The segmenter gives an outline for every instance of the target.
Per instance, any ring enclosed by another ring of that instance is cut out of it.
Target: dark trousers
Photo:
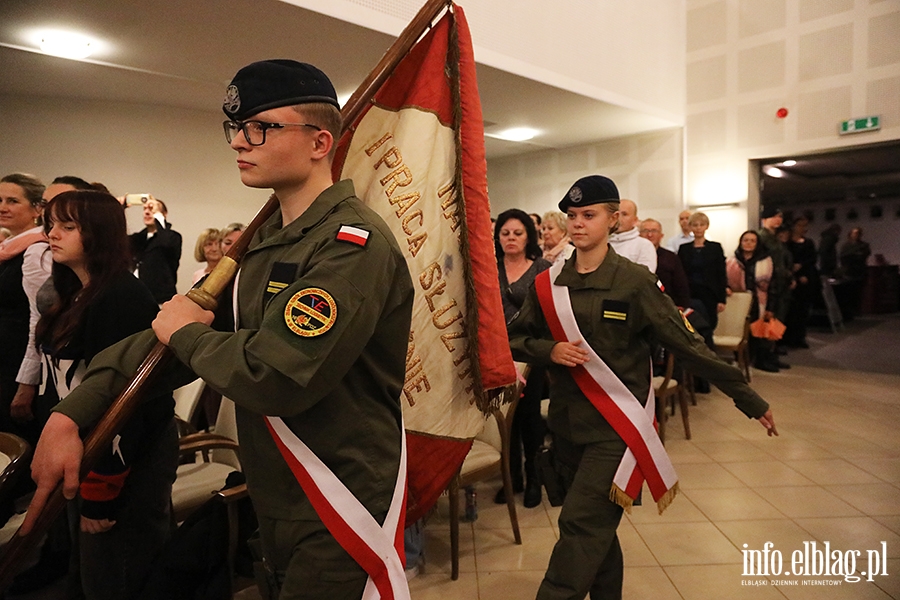
[[[259,532],[266,568],[271,580],[270,598],[281,600],[358,600],[362,597],[368,578],[367,573],[338,543],[321,521],[281,520],[258,516]],[[376,515],[377,522],[383,524],[386,514]]]
[[[621,439],[581,445],[576,445],[558,436],[554,436],[555,459],[568,471],[574,473],[558,521],[560,537],[553,550],[546,573],[537,594],[537,600],[582,600],[589,592],[591,600],[620,600],[622,596],[623,570],[623,558],[616,532],[624,509],[609,499],[612,481],[627,446]]]
[[[133,466],[122,492],[123,505],[116,516],[116,524],[109,530],[100,534],[80,533],[78,537],[81,584],[87,600],[102,599],[115,600],[137,597],[151,568],[154,559],[163,547],[173,527],[171,512],[171,491],[177,468],[178,452],[176,427],[173,420],[152,446],[147,447],[145,457]],[[77,514],[73,525],[77,528]]]
[[[535,475],[534,459],[543,443],[546,430],[545,424],[540,412],[540,406],[544,393],[547,372],[545,368],[534,366],[530,372],[520,400],[513,418],[512,431],[510,442],[510,470],[514,486],[521,489],[522,485],[523,451],[524,453],[524,468],[526,479],[531,480]]]

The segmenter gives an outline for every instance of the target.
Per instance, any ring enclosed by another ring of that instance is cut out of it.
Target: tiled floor
[[[720,391],[698,396],[698,405],[691,408],[692,441],[684,440],[680,417],[669,420],[667,447],[680,477],[682,492],[662,517],[651,505],[636,508],[618,529],[625,557],[625,599],[700,600],[743,598],[764,599],[900,599],[900,376],[797,367],[775,375],[754,371],[752,386],[771,403],[781,437],[768,439],[759,423],[746,419]],[[531,510],[518,506],[523,545],[515,546],[505,507],[492,504],[499,481],[478,487],[479,520],[461,525],[460,579],[450,581],[449,530],[445,497],[426,527],[426,572],[410,582],[413,600],[520,600],[534,597],[558,532],[555,523],[559,511],[546,504]],[[742,549],[762,550],[767,541],[783,554],[785,571],[791,568],[791,554],[814,540],[820,549],[827,540],[832,550],[861,550],[856,572],[866,571],[866,550],[877,550],[886,542],[888,575],[852,584],[839,577],[743,577]],[[803,586],[803,580],[841,580],[840,586]],[[775,585],[784,580],[797,582],[797,586]],[[741,584],[766,582],[766,586]]]
[[[867,366],[864,354],[875,355],[870,363],[878,370],[899,370],[886,356],[898,351],[900,319],[894,318],[887,327],[872,327],[861,335],[868,335],[866,349],[848,352],[829,340],[845,338],[855,344],[860,326],[846,334],[821,336],[818,347],[797,356],[794,368],[775,375],[754,371],[752,384],[771,404],[781,437],[768,439],[759,423],[746,419],[719,391],[697,397],[698,405],[691,408],[692,441],[684,440],[680,417],[669,420],[667,448],[679,474],[682,492],[662,517],[651,505],[639,507],[621,523],[619,534],[625,557],[625,600],[687,600],[776,599],[803,600],[900,600],[900,376],[825,368],[829,363],[860,368]],[[556,521],[559,511],[547,505],[526,510],[517,497],[523,545],[515,546],[505,507],[492,502],[499,480],[478,487],[479,511],[477,522],[461,524],[460,579],[451,582],[447,498],[442,498],[426,529],[426,563],[424,573],[411,581],[412,600],[525,600],[533,598],[542,578],[552,548],[558,536]],[[743,577],[743,546],[758,551],[768,542],[784,556],[784,569],[791,568],[791,553],[804,549],[804,542],[816,542],[820,549],[827,540],[832,550],[862,552],[856,572],[866,570],[866,551],[886,547],[888,575],[852,584],[839,577]],[[243,600],[258,600],[256,588],[248,588],[238,595]],[[802,585],[825,579],[841,583],[833,587]],[[30,600],[56,600],[52,592],[32,596]],[[888,342],[871,338],[889,330]],[[777,584],[796,580],[797,586]]]

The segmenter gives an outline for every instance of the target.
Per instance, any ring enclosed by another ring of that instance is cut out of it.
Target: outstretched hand
[[[24,535],[29,533],[50,496],[60,481],[64,482],[63,492],[65,497],[71,500],[76,496],[79,488],[79,474],[83,450],[83,445],[79,433],[78,425],[63,413],[52,413],[45,426],[35,450],[31,465],[33,481],[38,484],[20,531]]]
[[[767,430],[768,436],[777,436],[779,435],[776,428],[771,410],[768,410],[764,415],[758,418],[758,420]]]
[[[552,362],[563,366],[572,367],[586,363],[588,360],[588,352],[580,347],[581,339],[574,342],[559,342],[553,346],[550,357]]]

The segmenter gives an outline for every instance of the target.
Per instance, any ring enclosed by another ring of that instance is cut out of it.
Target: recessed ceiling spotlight
[[[797,163],[797,161],[792,159],[788,159],[790,160],[783,161],[782,164],[783,166],[788,167],[795,166]]]
[[[511,128],[492,135],[494,137],[505,140],[518,142],[527,141],[533,139],[539,132],[535,129],[524,127],[519,127],[517,128]]]
[[[771,177],[780,178],[784,177],[785,173],[780,169],[776,167],[769,165],[765,165],[762,169],[765,174]]]
[[[82,59],[86,58],[92,54],[96,47],[94,40],[83,35],[75,33],[62,31],[45,31],[41,33],[39,45],[42,52],[49,55],[71,59]]]

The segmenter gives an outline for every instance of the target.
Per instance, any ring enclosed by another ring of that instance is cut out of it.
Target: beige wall
[[[663,223],[666,234],[677,232],[673,225],[681,208],[682,186],[682,137],[680,127],[652,133],[625,137],[563,150],[551,150],[488,161],[488,183],[493,216],[508,208],[520,208],[528,212],[542,213],[556,209],[557,204],[572,184],[580,177],[592,174],[603,174],[615,180],[621,197],[633,199],[638,205],[641,218],[653,217]]]
[[[692,205],[739,202],[739,208],[721,212],[728,231],[741,231],[747,224],[748,215],[756,215],[758,199],[748,191],[748,159],[784,157],[811,151],[884,141],[900,138],[900,1],[888,0],[689,0],[687,4],[687,70],[686,169],[685,204]],[[882,131],[840,137],[837,132],[842,120],[880,114]],[[789,110],[787,119],[775,118],[779,106]]]
[[[207,227],[223,227],[234,221],[248,222],[269,195],[265,190],[250,190],[240,183],[233,152],[226,143],[221,128],[222,115],[214,113],[133,104],[0,96],[0,131],[4,131],[4,148],[0,155],[0,174],[18,171],[31,172],[47,182],[60,175],[74,175],[103,183],[116,195],[148,192],[164,200],[169,208],[169,218],[184,240],[178,285],[180,293],[189,290],[191,274],[200,266],[193,259],[193,248],[200,231]],[[130,231],[142,229],[140,210],[132,208],[127,212]]]
[[[660,219],[667,233],[677,232],[675,216],[683,206],[732,205],[705,209],[712,221],[708,236],[730,249],[742,231],[755,225],[759,199],[750,190],[749,159],[778,157],[900,138],[900,2],[895,0],[688,0],[686,7],[686,41],[684,154],[673,157],[674,163],[664,167],[634,158],[641,139],[626,138],[598,145],[536,153],[489,163],[489,182],[494,213],[514,205],[536,211],[553,204],[576,177],[587,172],[611,173],[625,195],[636,199],[643,215]],[[880,114],[882,131],[840,137],[837,132],[840,120]],[[655,190],[672,190],[672,172],[683,168],[684,182],[673,195]],[[597,160],[597,149],[620,147],[614,161]],[[786,106],[789,116],[778,120],[776,110]]]
[[[683,122],[684,108],[685,0],[620,0],[547,2],[543,0],[463,0],[462,5],[471,28],[476,60],[480,63],[593,98],[641,111],[677,123]],[[287,0],[293,4],[396,36],[424,4],[423,0]]]

